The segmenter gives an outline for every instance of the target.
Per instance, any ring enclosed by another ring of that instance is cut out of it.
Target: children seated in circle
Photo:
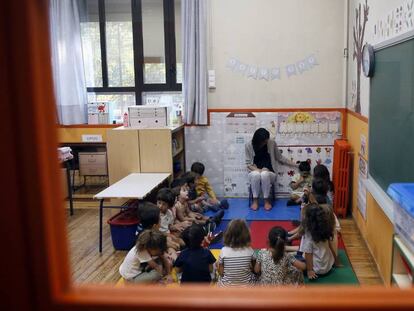
[[[329,172],[324,165],[315,166],[313,182],[309,162],[300,162],[300,175],[292,184],[296,192],[301,191],[302,195],[293,202],[302,202],[301,225],[288,234],[282,227],[273,227],[268,234],[268,247],[255,253],[251,246],[251,237],[249,227],[244,219],[232,219],[224,233],[224,246],[220,251],[217,262],[208,247],[212,237],[211,233],[220,222],[224,214],[225,203],[219,202],[204,175],[204,165],[195,161],[191,171],[175,182],[173,189],[165,188],[159,190],[157,194],[157,205],[147,202],[139,205],[138,214],[140,221],[136,245],[129,251],[119,269],[120,274],[129,283],[151,283],[158,282],[169,273],[173,265],[178,272],[182,272],[181,282],[209,283],[215,279],[211,274],[215,263],[217,274],[217,285],[223,287],[261,285],[300,285],[304,284],[303,271],[305,270],[309,279],[314,279],[329,273],[334,266],[338,266],[337,235],[340,229],[339,223],[334,214],[327,193],[333,190],[329,177]],[[202,212],[209,209],[219,211],[211,217],[192,210],[189,194],[193,189]],[[296,255],[287,252],[293,247],[285,244],[296,238],[301,239],[299,251]]]

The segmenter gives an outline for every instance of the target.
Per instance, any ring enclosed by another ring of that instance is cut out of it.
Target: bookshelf
[[[404,242],[398,235],[394,235],[393,242],[392,271],[391,275],[392,277],[391,281],[392,285],[401,288],[412,288],[414,284],[414,255],[412,251],[408,248]]]

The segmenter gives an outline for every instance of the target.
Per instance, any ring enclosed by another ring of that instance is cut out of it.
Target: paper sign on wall
[[[103,141],[102,136],[103,135],[82,135],[82,142],[101,142]]]
[[[366,195],[365,180],[367,179],[368,165],[366,160],[360,155],[359,158],[359,166],[358,185],[357,202],[357,206],[363,218],[366,220]]]

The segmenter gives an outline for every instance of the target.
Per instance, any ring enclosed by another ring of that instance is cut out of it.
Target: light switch
[[[215,70],[209,70],[208,73],[208,86],[211,90],[212,89],[216,88],[215,81]]]

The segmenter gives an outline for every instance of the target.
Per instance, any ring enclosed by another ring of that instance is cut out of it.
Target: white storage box
[[[399,235],[401,239],[405,242],[412,252],[414,252],[414,183],[398,183],[394,184],[391,184],[388,189],[387,192],[393,200],[394,204],[394,222],[395,232]]]
[[[85,176],[100,176],[108,174],[107,165],[107,157],[106,152],[79,152],[79,174]]]
[[[129,125],[130,127],[139,128],[154,128],[165,127],[169,125],[169,114],[167,106],[154,106],[143,105],[139,106],[132,106],[128,107]]]

